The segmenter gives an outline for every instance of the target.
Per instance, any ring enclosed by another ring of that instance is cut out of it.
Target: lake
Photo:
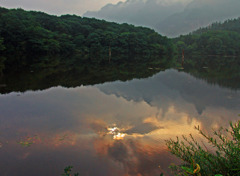
[[[239,120],[240,108],[240,95],[239,78],[239,72],[234,75],[224,74],[226,77],[221,77],[221,73],[227,73],[222,68],[220,72],[213,72],[210,64],[205,67],[201,64],[197,70],[187,66],[185,70],[169,69],[163,70],[148,68],[156,71],[148,77],[122,81],[115,81],[83,86],[79,82],[71,86],[55,86],[51,85],[40,88],[17,84],[21,89],[13,88],[14,82],[8,90],[11,80],[4,78],[7,83],[2,85],[0,97],[0,163],[2,176],[23,176],[27,175],[42,176],[62,175],[65,167],[70,165],[74,167],[72,172],[77,172],[82,176],[112,176],[159,176],[162,172],[166,175],[171,175],[168,166],[172,163],[179,163],[180,161],[170,154],[165,144],[165,140],[179,136],[192,134],[201,141],[200,137],[194,127],[199,125],[203,131],[210,133],[212,129],[216,129],[221,126],[228,127],[230,121]],[[232,68],[237,66],[232,64]],[[229,69],[228,65],[224,68]]]

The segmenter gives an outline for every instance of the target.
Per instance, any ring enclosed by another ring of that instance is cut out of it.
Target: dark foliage
[[[111,23],[103,20],[84,18],[74,15],[52,16],[41,12],[29,11],[25,11],[21,9],[13,9],[9,10],[4,8],[0,8],[0,56],[4,56],[7,60],[0,59],[0,72],[5,68],[6,70],[15,69],[20,69],[41,63],[47,63],[43,56],[64,56],[67,58],[73,58],[70,56],[79,56],[74,58],[81,61],[87,60],[91,60],[91,62],[98,63],[109,61],[109,52],[111,49],[112,62],[118,61],[116,56],[123,55],[128,56],[127,62],[139,59],[136,56],[140,55],[147,59],[152,57],[154,55],[163,56],[171,54],[173,48],[170,40],[158,34],[154,31],[150,29],[142,27],[136,27],[132,25]],[[67,59],[63,60],[57,59],[58,62],[71,62]]]
[[[240,18],[237,19],[225,21],[224,23],[215,23],[208,27],[204,28],[202,28],[194,32],[184,36],[180,36],[180,37],[175,39],[175,42],[179,52],[184,49],[186,54],[191,55],[216,55],[235,56],[239,56],[240,54]]]
[[[176,170],[178,175],[183,175],[206,176],[219,174],[226,176],[236,176],[240,175],[240,120],[234,124],[230,122],[230,128],[221,128],[218,130],[213,132],[215,137],[211,137],[211,136],[204,133],[199,127],[195,127],[199,132],[207,141],[213,148],[215,150],[208,150],[205,145],[201,145],[197,139],[190,135],[190,139],[184,136],[182,141],[177,138],[177,140],[167,140],[166,143],[171,153],[183,160],[185,164],[181,166],[172,165],[172,169]]]

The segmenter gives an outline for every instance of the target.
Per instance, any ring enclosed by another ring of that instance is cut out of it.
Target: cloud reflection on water
[[[81,175],[109,175],[124,176],[159,175],[163,170],[167,170],[169,164],[175,161],[174,157],[170,155],[166,149],[165,140],[176,136],[192,134],[196,137],[200,137],[194,127],[198,125],[208,132],[212,127],[227,126],[229,120],[238,120],[240,96],[238,91],[234,92],[214,86],[209,85],[184,73],[178,73],[172,70],[160,73],[151,78],[124,82],[117,82],[94,86],[73,88],[68,89],[60,87],[52,88],[45,91],[32,92],[30,91],[20,95],[16,94],[0,95],[0,139],[1,145],[0,154],[3,159],[0,163],[4,169],[3,173],[10,175],[60,175],[62,170],[68,165],[74,165]],[[17,141],[23,141],[38,135],[38,139],[28,147],[21,146]],[[54,167],[50,167],[51,163],[55,163]],[[232,95],[230,100],[228,95]]]

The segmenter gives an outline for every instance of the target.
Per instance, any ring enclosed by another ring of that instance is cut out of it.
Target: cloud
[[[107,152],[104,154],[106,155],[111,159],[116,162],[121,164],[123,167],[126,173],[124,174],[131,176],[145,176],[160,175],[158,174],[162,172],[168,170],[169,163],[173,162],[174,158],[170,158],[168,154],[167,150],[163,150],[158,147],[160,146],[149,144],[143,143],[139,141],[128,139],[130,140],[120,141],[115,141],[115,142],[111,144],[105,145]],[[176,159],[175,162],[177,162]]]
[[[115,160],[119,162],[125,162],[129,159],[128,156],[128,150],[125,144],[124,144],[120,141],[118,141],[114,143],[113,146],[109,147],[108,150],[108,155],[112,157]]]
[[[133,134],[135,133],[145,135],[143,134],[147,134],[154,131],[155,130],[162,128],[154,125],[155,124],[149,123],[140,123],[142,124],[138,124],[136,125],[132,128],[126,131],[127,134]]]
[[[22,8],[28,10],[34,10],[41,11],[52,14],[56,15],[67,14],[74,14],[81,15],[85,12],[89,10],[97,10],[108,3],[117,3],[120,1],[118,0],[69,0],[5,0],[1,1],[0,6],[2,6],[8,8]]]

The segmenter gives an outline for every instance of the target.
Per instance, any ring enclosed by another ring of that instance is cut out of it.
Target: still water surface
[[[82,176],[156,176],[163,172],[170,176],[168,166],[173,162],[178,163],[179,161],[167,151],[164,140],[178,136],[192,134],[198,138],[198,133],[193,127],[199,125],[205,131],[210,132],[212,128],[216,129],[220,126],[228,126],[228,122],[238,120],[240,111],[240,89],[230,89],[207,83],[206,81],[196,78],[187,73],[177,71],[172,68],[158,73],[149,78],[132,80],[124,82],[118,81],[90,86],[82,86],[73,88],[55,87],[39,91],[27,91],[23,93],[15,92],[0,95],[0,171],[2,176],[23,176],[27,175],[42,176],[54,176],[61,175],[65,167],[70,165],[74,166],[73,172],[78,172]]]

